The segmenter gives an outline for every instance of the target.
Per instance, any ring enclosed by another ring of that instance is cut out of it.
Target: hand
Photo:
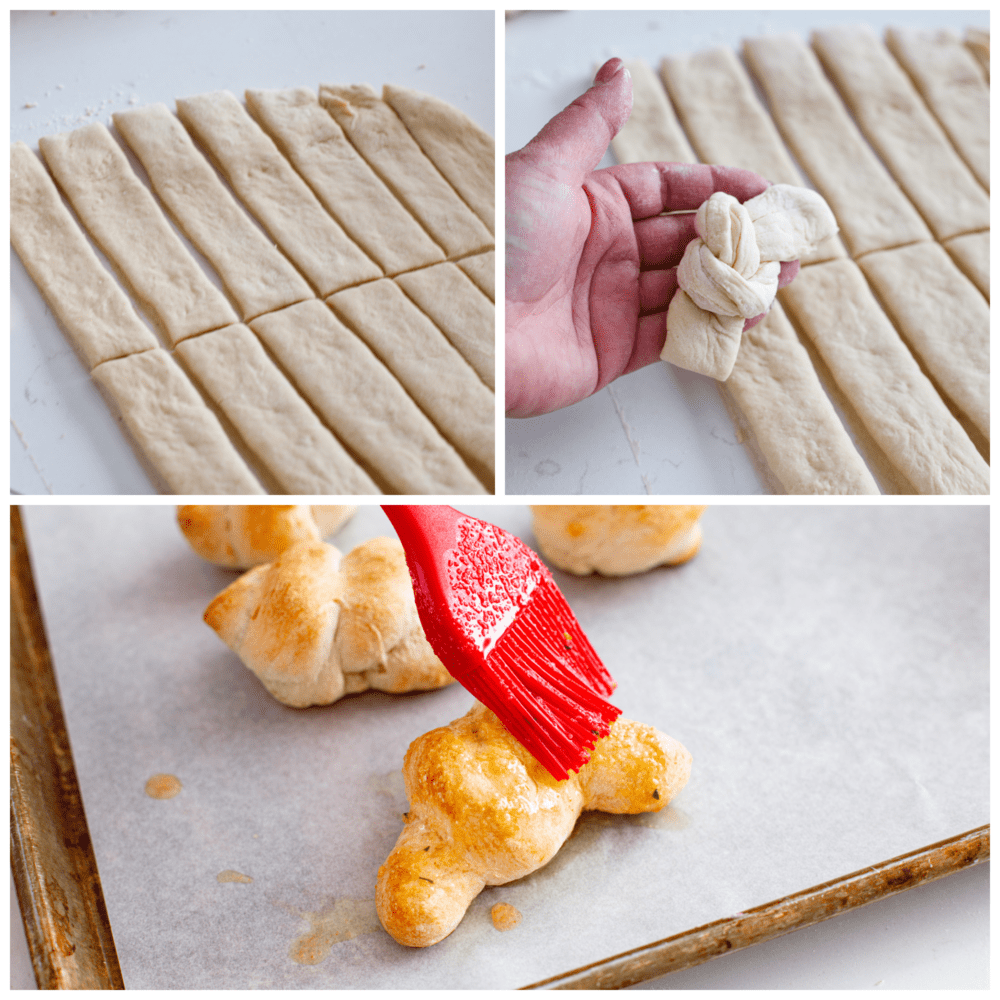
[[[582,400],[618,377],[657,361],[666,337],[666,310],[677,287],[676,270],[687,244],[696,237],[693,211],[715,191],[725,191],[743,202],[771,186],[763,177],[743,169],[693,164],[641,163],[594,170],[632,111],[631,78],[620,59],[612,59],[599,69],[594,86],[553,119],[525,148],[506,157],[506,408],[508,416],[525,417],[549,412]],[[798,271],[798,263],[782,264],[779,286],[789,283]],[[762,316],[747,321],[745,329],[762,320]]]

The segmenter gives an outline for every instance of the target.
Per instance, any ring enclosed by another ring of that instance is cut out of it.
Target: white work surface
[[[771,492],[742,442],[713,379],[659,362],[619,379],[591,397],[563,410],[530,419],[506,420],[506,493],[510,496],[559,495],[657,495],[763,494]],[[793,30],[807,38],[811,30],[840,23],[866,23],[879,31],[890,25],[913,27],[949,27],[961,33],[969,26],[989,26],[989,11],[722,11],[529,11],[506,23],[505,153],[521,149],[545,123],[588,88],[598,65],[612,57],[642,58],[655,70],[665,55],[690,53],[722,44],[738,49],[743,38]],[[609,167],[616,162],[610,151],[600,165]]]
[[[492,134],[495,103],[495,18],[492,11],[69,11],[15,11],[11,13],[11,142],[23,140],[37,152],[39,138],[99,121],[110,126],[112,112],[162,101],[173,110],[175,98],[226,88],[242,99],[244,90],[307,86],[316,89],[320,83],[369,83],[378,90],[387,82],[428,92],[458,107]],[[19,494],[145,494],[159,492],[12,248],[11,253],[11,489]]]
[[[407,745],[414,737],[463,713],[472,699],[458,686],[399,698],[371,692],[302,712],[279,705],[200,620],[205,604],[235,576],[196,558],[178,532],[171,507],[29,507],[25,512],[29,546],[88,820],[126,986],[133,988],[508,988],[527,984],[773,900],[972,829],[988,821],[988,509],[984,506],[808,506],[710,507],[701,554],[685,566],[618,580],[557,575],[558,583],[619,684],[614,700],[627,716],[654,724],[682,741],[695,757],[691,781],[670,806],[656,816],[613,818],[589,813],[550,865],[517,883],[484,891],[451,937],[423,951],[398,947],[371,919],[375,872],[395,841],[406,805],[399,768]],[[912,913],[940,898],[981,913],[982,877],[966,871],[944,881],[973,889],[920,887],[906,905],[890,899],[835,920],[848,951],[865,947],[856,930],[877,913]],[[985,935],[952,943],[954,923],[940,946],[965,967],[960,985],[984,985]],[[379,507],[366,506],[336,538],[342,550],[390,529]],[[533,541],[527,508],[467,508]],[[846,970],[862,980],[804,983],[803,951],[789,960],[797,985],[875,986],[862,978],[885,967],[873,960]],[[185,789],[171,801],[148,799],[143,784],[157,771],[177,774]],[[501,935],[490,925],[489,907],[506,900],[525,914],[520,927]],[[289,954],[310,937],[330,950],[317,965],[296,965]],[[784,955],[827,931],[813,928],[760,947]],[[719,976],[753,962],[754,950],[705,966]],[[216,881],[229,868],[254,878],[249,885]],[[331,941],[338,929],[358,932],[351,940]],[[687,969],[688,985],[713,983]],[[920,985],[883,976],[885,986]]]

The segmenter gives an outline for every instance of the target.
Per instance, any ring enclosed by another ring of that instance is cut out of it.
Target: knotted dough
[[[794,261],[839,230],[835,219],[823,198],[810,189],[777,183],[743,205],[733,196],[718,191],[700,206],[694,219],[698,237],[687,246],[677,273],[679,288],[668,308],[666,341],[660,358],[683,368],[705,374],[722,381],[729,377],[736,359],[745,320],[768,311],[777,291],[781,261]]]

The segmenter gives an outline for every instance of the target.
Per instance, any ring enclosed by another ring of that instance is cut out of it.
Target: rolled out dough
[[[989,229],[981,232],[956,237],[944,243],[945,248],[960,268],[976,285],[988,302],[990,298],[990,236]]]
[[[495,251],[491,251],[463,258],[455,262],[491,300],[495,302]]]
[[[679,124],[662,85],[650,67],[642,60],[627,60],[625,65],[632,78],[633,104],[629,120],[611,141],[611,147],[619,164],[642,162],[667,162],[696,163],[697,157]]]

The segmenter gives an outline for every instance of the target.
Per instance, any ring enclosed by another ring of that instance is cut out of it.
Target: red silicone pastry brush
[[[514,737],[558,780],[584,765],[597,739],[605,736],[621,711],[603,699],[615,686],[548,571],[537,555],[517,538],[491,524],[442,505],[382,505],[405,550],[420,619],[428,640],[453,677],[494,713]]]

